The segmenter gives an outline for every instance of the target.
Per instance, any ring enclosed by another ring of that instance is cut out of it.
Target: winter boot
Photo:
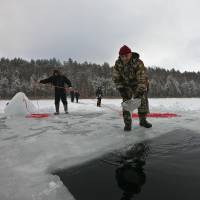
[[[131,131],[132,126],[132,122],[131,115],[129,111],[123,110],[123,116],[125,127],[124,126],[124,131]]]
[[[64,109],[66,114],[68,114],[68,104],[64,104]]]
[[[145,115],[139,115],[140,125],[141,126],[145,127],[146,128],[151,128],[152,126],[152,124],[147,121]]]
[[[59,115],[59,104],[55,104],[56,112],[53,114],[58,115]]]
[[[132,127],[131,124],[126,123],[124,129],[124,131],[131,131]]]

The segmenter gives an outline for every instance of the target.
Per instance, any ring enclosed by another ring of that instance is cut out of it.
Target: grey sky
[[[100,63],[109,62],[112,66],[118,54],[118,50],[123,44],[127,44],[134,51],[139,53],[146,66],[154,65],[169,68],[173,67],[180,70],[197,71],[200,64],[200,14],[199,10],[200,6],[200,1],[196,0],[97,0],[0,0],[0,56],[11,57],[22,57],[26,59],[35,58],[46,58],[55,57],[62,60],[66,60],[70,57],[80,62],[86,61]]]

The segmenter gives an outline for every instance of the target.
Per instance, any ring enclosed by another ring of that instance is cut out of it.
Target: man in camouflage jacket
[[[146,128],[149,128],[153,126],[146,120],[146,114],[149,113],[148,98],[147,99],[148,85],[148,81],[147,70],[143,63],[139,58],[139,54],[137,53],[132,52],[130,48],[124,45],[124,46],[120,48],[119,54],[119,58],[116,60],[115,65],[113,69],[113,80],[124,102],[125,101],[130,100],[132,97],[137,98],[141,98],[141,104],[139,108],[138,109],[138,113],[140,121],[140,126],[142,126]],[[123,116],[125,125],[124,130],[126,131],[130,131],[131,129],[132,123],[131,114],[129,111],[123,110]]]

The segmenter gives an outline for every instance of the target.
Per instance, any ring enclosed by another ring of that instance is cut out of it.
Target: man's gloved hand
[[[118,90],[120,93],[121,94],[125,92],[125,88],[118,88]]]
[[[135,90],[130,87],[124,87],[122,88],[118,88],[118,92],[119,91],[122,98],[128,100],[128,99],[132,99],[133,95],[133,91]]]
[[[132,92],[132,89],[131,88],[127,88],[123,87],[125,88],[118,88],[118,90],[122,98],[126,98],[129,97]]]

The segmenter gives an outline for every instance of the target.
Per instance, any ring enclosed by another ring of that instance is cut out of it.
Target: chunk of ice
[[[26,116],[28,114],[36,112],[37,109],[36,108],[33,104],[27,97],[24,93],[20,92],[19,92],[10,100],[8,104],[5,108],[4,111],[6,116],[13,116],[17,115]]]

